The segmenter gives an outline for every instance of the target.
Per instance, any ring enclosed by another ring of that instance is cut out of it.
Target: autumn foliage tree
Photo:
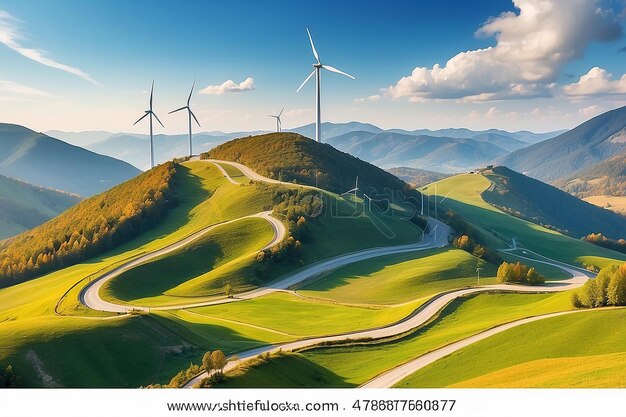
[[[620,266],[616,265],[611,265],[601,269],[596,278],[588,280],[572,297],[572,304],[576,307],[594,308],[608,306],[626,306],[626,263]]]
[[[517,283],[531,285],[537,285],[545,283],[545,278],[533,268],[519,262],[515,263],[511,263],[503,262],[499,267],[497,271],[496,279],[498,283]]]
[[[53,219],[31,230],[0,243],[0,287],[5,287],[43,274],[48,272],[75,264],[104,252],[130,240],[149,228],[165,216],[170,208],[176,201],[172,186],[176,171],[176,165],[170,162],[161,165],[108,191],[85,200]]]

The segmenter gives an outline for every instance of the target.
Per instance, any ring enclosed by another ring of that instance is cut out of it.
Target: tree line
[[[106,192],[87,199],[48,222],[5,241],[0,246],[0,287],[4,287],[27,280],[52,271],[73,265],[91,257],[102,253],[130,240],[154,225],[164,217],[176,201],[172,185],[176,172],[176,164],[168,162],[149,171]]]
[[[602,268],[595,279],[590,279],[576,292],[572,296],[572,303],[575,308],[594,308],[608,306],[626,306],[626,263],[621,265],[612,265]]]
[[[624,253],[626,253],[626,239],[613,239],[605,237],[602,233],[591,233],[581,238],[586,242],[609,249]]]

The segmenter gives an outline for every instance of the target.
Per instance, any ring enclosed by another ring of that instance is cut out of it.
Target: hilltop
[[[139,174],[139,170],[127,163],[116,159],[98,154],[53,138],[18,125],[8,124],[0,124],[0,174],[19,179],[35,185],[52,188],[83,196],[90,196],[104,191]]]
[[[407,167],[397,167],[388,169],[387,171],[413,186],[416,187],[420,187],[445,178],[450,175],[432,171]]]
[[[410,188],[408,184],[391,174],[369,163],[336,149],[328,144],[322,144],[296,133],[272,133],[233,140],[217,147],[202,155],[203,158],[209,158],[236,161],[248,166],[263,175],[284,181],[318,186],[332,192],[341,193],[354,188],[355,176],[359,176],[359,188],[366,193],[370,193],[373,189],[382,192],[386,189],[404,191]]]
[[[79,197],[51,189],[31,185],[25,182],[0,175],[0,240],[1,240],[37,226],[62,212],[80,201]]]
[[[519,172],[523,172],[535,178],[549,182],[568,177],[579,171],[626,151],[626,106],[604,113],[585,122],[575,128],[556,137],[511,153],[496,160],[497,163],[508,167]]]
[[[521,174],[502,166],[492,168],[481,172],[496,185],[482,193],[482,197],[489,203],[512,215],[552,228],[576,238],[592,233],[600,232],[607,236],[617,239],[626,237],[626,217],[614,213],[581,200],[557,188]]]

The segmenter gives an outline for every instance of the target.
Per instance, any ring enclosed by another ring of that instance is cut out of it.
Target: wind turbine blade
[[[152,116],[153,114],[154,116],[161,126],[164,127],[164,125],[162,123],[159,119],[157,115],[153,112],[151,112]]]
[[[195,78],[194,81],[188,98],[187,102],[187,106],[191,105],[190,104],[190,100],[192,96],[195,85]]]
[[[284,110],[284,107],[283,107],[278,115],[279,119],[282,114]]]
[[[355,79],[355,77],[342,71],[335,68],[331,66],[327,65],[322,65],[322,69],[323,68],[332,72],[334,72],[348,77],[352,79]]]
[[[195,115],[191,110],[192,109],[188,108],[189,110],[189,112],[192,116],[198,125],[200,128],[201,126],[198,120]]]
[[[297,90],[298,93],[308,81],[315,73],[316,70],[313,70],[311,73],[304,81]]]
[[[320,59],[313,42],[312,37],[308,28],[307,29],[307,33],[310,40],[311,45],[314,56],[316,59],[318,63],[320,63]]]
[[[180,108],[169,112],[168,114],[170,114],[183,110],[189,108],[186,106],[184,107],[182,107]]]
[[[132,124],[135,125],[147,116],[148,116],[149,113],[146,112],[145,114],[134,123]]]
[[[152,110],[153,96],[154,80],[153,80],[151,88],[150,97],[149,106],[150,110]]]

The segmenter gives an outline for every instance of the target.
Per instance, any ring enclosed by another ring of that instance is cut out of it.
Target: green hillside
[[[547,182],[570,177],[576,172],[626,151],[626,106],[605,113],[595,117],[569,131],[558,136],[513,152],[497,160],[497,163]]]
[[[48,187],[83,196],[91,196],[102,192],[137,175],[141,172],[130,164],[110,157],[101,155],[17,125],[0,123],[0,174],[25,181],[39,186]]]
[[[36,186],[17,180],[0,175],[0,240],[14,235],[37,226],[64,211],[80,201],[79,197],[54,190]]]
[[[317,185],[321,188],[337,193],[341,193],[353,188],[355,184],[355,177],[359,175],[359,188],[367,194],[375,190],[382,194],[385,189],[404,191],[408,189],[408,184],[389,173],[375,166],[350,155],[339,151],[327,144],[322,144],[295,133],[272,133],[268,134],[236,139],[221,145],[202,155],[203,158],[221,159],[239,162],[250,167],[262,175],[289,182],[294,181],[302,184]]]
[[[626,237],[626,217],[590,204],[554,187],[501,166],[481,172],[493,182],[494,186],[483,192],[482,196],[487,202],[512,215],[552,228],[576,238],[592,233],[600,232],[609,237],[616,239]]]
[[[33,229],[0,243],[0,287],[10,285],[58,269],[72,265],[113,248],[135,237],[155,224],[164,217],[171,205],[175,203],[176,197],[171,188],[177,173],[176,166],[172,163],[166,163],[106,192],[83,201],[57,217]],[[184,170],[179,170],[179,177],[184,175]]]
[[[389,172],[411,185],[415,187],[421,187],[428,184],[448,177],[450,175],[437,172],[414,168],[406,167],[388,168]]]

